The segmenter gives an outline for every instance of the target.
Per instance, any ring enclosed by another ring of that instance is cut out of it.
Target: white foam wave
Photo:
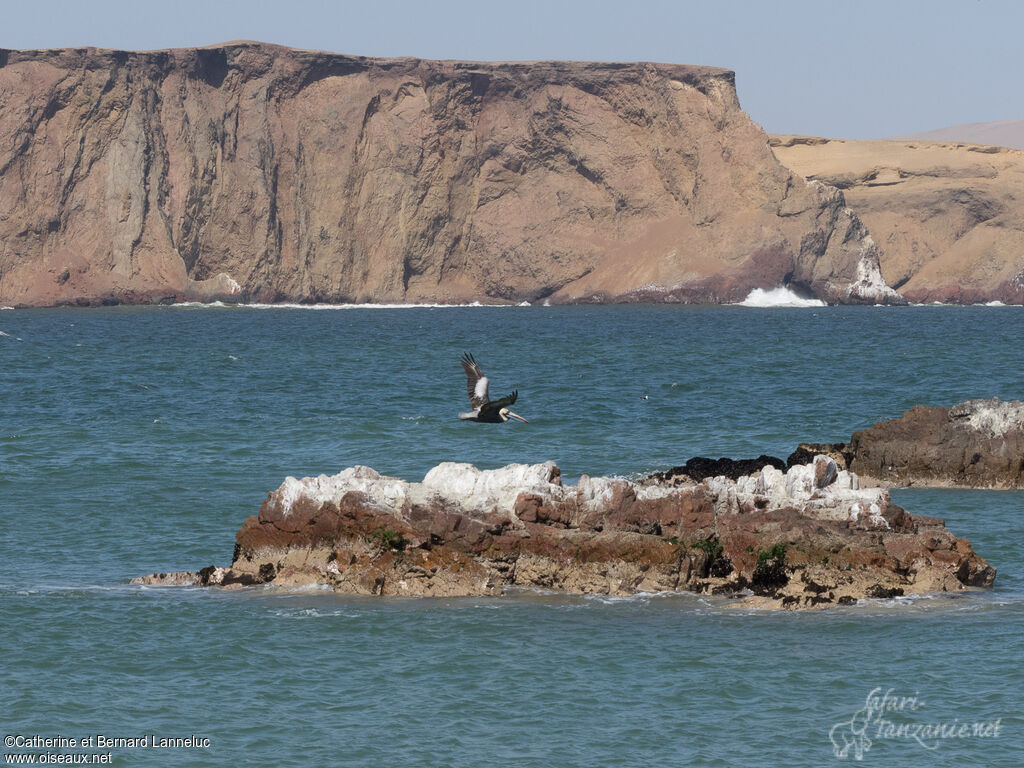
[[[349,610],[340,609],[332,610],[320,610],[316,608],[306,608],[304,609],[275,609],[270,612],[276,617],[288,619],[331,618],[339,617],[350,618],[360,618],[362,613]]]
[[[0,306],[0,311],[7,310],[14,310],[14,307],[10,306]]]
[[[283,586],[272,583],[261,585],[262,591],[282,596],[289,596],[301,593],[317,593],[326,592],[333,593],[333,588],[330,584],[322,583],[315,583]]]
[[[671,591],[640,592],[624,595],[587,594],[582,596],[583,602],[596,603],[606,605],[610,605],[622,603],[647,604],[653,599],[670,597],[687,599],[694,597],[693,593],[682,591]]]
[[[802,298],[788,288],[780,286],[769,290],[755,288],[750,293],[738,306],[766,308],[764,307],[825,307],[826,303],[817,299],[808,299]]]
[[[0,337],[10,337],[10,334],[8,334],[2,331],[0,331]]]
[[[954,308],[970,306],[977,307],[996,307],[1017,306],[1021,305],[1008,305],[998,300],[994,300],[986,303],[975,303],[970,305],[959,303],[934,301],[925,303],[911,303],[910,306],[917,307],[947,307]]]

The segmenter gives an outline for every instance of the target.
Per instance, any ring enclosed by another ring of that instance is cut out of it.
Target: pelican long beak
[[[523,422],[528,423],[530,422],[526,419],[510,411],[507,411],[508,416],[515,418]]]

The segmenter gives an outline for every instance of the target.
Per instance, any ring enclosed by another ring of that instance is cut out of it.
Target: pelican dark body
[[[507,407],[516,402],[518,392],[514,391],[510,394],[498,400],[490,401],[489,396],[489,384],[488,379],[482,372],[472,355],[467,353],[462,358],[461,363],[467,375],[467,387],[472,411],[459,414],[459,420],[472,421],[484,423],[503,423],[512,418],[528,423],[526,419],[511,412]]]

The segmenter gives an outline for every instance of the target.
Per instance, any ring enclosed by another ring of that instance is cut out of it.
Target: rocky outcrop
[[[419,484],[383,476],[366,467],[353,467],[333,476],[286,480],[237,533],[234,559],[229,569],[208,568],[193,575],[192,583],[229,585],[262,583],[290,587],[319,583],[342,593],[376,595],[491,595],[515,585],[574,593],[622,595],[644,592],[685,590],[718,594],[756,595],[774,607],[797,607],[850,603],[859,599],[991,585],[996,571],[937,519],[914,516],[892,503],[885,489],[860,489],[857,477],[823,455],[785,472],[772,465],[733,481],[723,475],[685,486],[582,476],[576,486],[564,486],[555,464],[515,465],[485,472],[465,464],[439,464]],[[162,584],[160,573],[136,581]]]
[[[772,466],[782,470],[786,469],[786,463],[776,457],[762,455],[755,459],[742,459],[736,460],[725,457],[714,459],[703,457],[693,457],[684,464],[662,472],[656,472],[649,476],[648,480],[663,485],[677,486],[698,483],[707,478],[723,476],[735,481],[741,477],[759,472],[766,466]],[[804,464],[814,459],[812,454]]]
[[[785,459],[764,455],[754,459],[743,459],[694,457],[681,466],[650,475],[649,481],[668,486],[692,485],[709,477],[722,476],[735,480],[769,466],[785,470],[815,461],[819,455],[834,461],[838,470],[851,470],[859,476],[862,484],[887,487],[911,486],[998,489],[1024,488],[1024,403],[993,398],[967,401],[951,407],[916,406],[899,418],[880,422],[873,427],[855,432],[849,442],[827,443],[802,443]]]
[[[230,43],[209,48],[132,52],[88,48],[0,53],[0,303],[12,305],[170,301],[186,298],[300,302],[627,301],[736,302],[753,290],[785,286],[833,303],[899,302],[882,279],[875,242],[836,188],[803,180],[778,163],[763,133],[738,106],[732,71],[705,67],[642,63],[479,63],[368,58],[298,50],[256,43]]]
[[[1008,304],[1024,304],[1024,207],[1024,151],[995,146],[918,140],[854,141],[793,136],[773,136],[770,143],[781,162],[801,175],[840,188],[850,206],[869,229],[880,250],[881,271],[885,280],[912,302],[983,303],[998,301]]]
[[[985,488],[1024,488],[1024,401],[969,400],[952,407],[915,406],[896,419],[881,422],[870,428],[854,433],[849,444],[840,449],[850,458],[850,468],[876,483],[889,486],[921,486]]]

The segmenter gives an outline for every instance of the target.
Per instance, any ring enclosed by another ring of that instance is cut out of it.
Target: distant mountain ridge
[[[908,135],[891,137],[891,140],[903,141],[916,139],[934,141],[959,142],[1007,147],[1024,151],[1024,119],[999,121],[962,124]]]

